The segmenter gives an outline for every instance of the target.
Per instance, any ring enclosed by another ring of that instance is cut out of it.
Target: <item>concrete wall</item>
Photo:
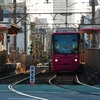
[[[95,14],[95,19],[96,17],[95,22],[96,24],[100,24],[100,9],[98,9]]]
[[[25,66],[34,65],[34,60],[32,56],[30,55],[23,54],[22,52],[18,52],[18,62],[19,62],[25,65]],[[12,50],[11,53],[11,60],[12,62],[16,61],[16,54],[15,50]]]
[[[86,64],[90,67],[93,68],[94,68],[100,71],[100,49],[86,49],[85,52],[85,56],[84,54]]]
[[[7,55],[6,57],[7,51],[6,50],[2,50],[1,52],[0,50],[0,66],[2,66],[5,62],[6,64],[6,59]]]
[[[95,14],[95,24],[100,24],[100,9],[98,9]],[[100,48],[100,33],[98,33],[97,37],[96,35],[97,39],[97,43],[99,48]]]
[[[27,55],[20,52],[19,51],[18,57],[18,61],[22,63],[27,66],[32,65],[34,64],[34,60],[32,56],[31,55]]]

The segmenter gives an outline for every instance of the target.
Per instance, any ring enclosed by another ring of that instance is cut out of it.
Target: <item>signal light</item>
[[[89,34],[88,37],[88,41],[91,41],[92,37],[92,34]]]
[[[17,35],[17,31],[16,33],[15,31],[11,33],[12,36],[16,36]]]
[[[74,59],[75,62],[77,62],[77,59]]]
[[[55,62],[58,62],[58,59],[55,59]]]
[[[6,40],[7,43],[10,42],[10,36],[7,35]]]
[[[11,36],[7,36],[7,39],[11,38],[9,37]]]

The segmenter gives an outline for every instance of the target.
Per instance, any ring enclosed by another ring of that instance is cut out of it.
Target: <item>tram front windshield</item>
[[[77,34],[55,34],[53,37],[53,45],[54,53],[57,54],[64,54],[62,53],[67,54],[65,53],[69,54],[73,54],[71,53],[77,54],[79,51],[78,47],[79,47],[78,43],[79,39],[79,35]]]

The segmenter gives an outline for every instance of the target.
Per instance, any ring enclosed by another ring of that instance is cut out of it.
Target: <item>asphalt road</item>
[[[98,95],[94,95],[81,93],[74,91],[68,90],[64,90],[60,88],[47,85],[38,85],[30,86],[29,84],[27,85],[18,85],[14,87],[14,88],[18,91],[14,92],[8,89],[8,85],[0,85],[0,100],[100,100],[100,96]],[[83,87],[83,88],[79,86],[75,87],[72,87],[71,85],[70,87],[68,86],[69,88],[71,87],[72,89],[75,88],[73,89],[77,88],[76,89],[78,88],[79,91],[79,88],[82,92],[82,88],[85,92],[86,90],[88,94],[88,92],[92,92],[94,91],[93,90],[88,91],[90,90],[88,89],[87,91],[86,88]],[[97,94],[97,91],[95,91],[93,92],[96,92]],[[99,90],[98,92],[99,94],[100,93]]]

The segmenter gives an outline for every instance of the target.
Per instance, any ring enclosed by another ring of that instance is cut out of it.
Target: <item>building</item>
[[[26,54],[30,54],[30,50],[27,48],[29,48],[31,43],[30,42],[29,37],[32,32],[31,32],[29,23],[33,22],[37,23],[36,26],[37,30],[39,28],[44,28],[48,34],[46,37],[50,37],[49,36],[54,30],[55,28],[60,27],[74,27],[78,28],[78,27],[80,23],[81,16],[83,15],[85,16],[87,12],[90,12],[91,10],[91,6],[89,6],[89,0],[61,0],[48,0],[48,4],[46,0],[15,0],[17,4],[17,12],[18,16],[16,17],[16,21],[20,20],[26,13],[28,15],[17,24],[21,26],[22,26],[22,32],[25,34],[19,33],[17,36],[17,47],[19,47],[19,50],[25,52]],[[8,19],[6,18],[3,19],[6,20],[13,22],[12,18],[13,17],[9,16],[13,10],[13,0],[2,0],[3,4],[4,5],[9,8],[8,15]],[[12,48],[14,39],[11,39],[10,43],[9,41],[9,46]],[[50,30],[54,29],[51,32]],[[47,32],[48,30],[49,28],[49,32]],[[20,6],[18,5],[19,3],[20,5]],[[8,9],[6,8],[5,8],[6,10]],[[24,12],[23,13],[23,14],[20,13]],[[11,37],[13,37],[12,35]],[[47,39],[48,42],[48,38]],[[49,48],[48,46],[47,48]]]
[[[4,0],[2,1],[0,0],[1,7],[3,10],[3,22],[14,22],[13,9],[13,4],[12,0]],[[18,35],[17,33],[16,39],[17,37],[16,42],[17,45],[15,46],[20,48],[18,49],[22,51],[23,49],[24,51],[24,33],[23,35],[21,30]],[[10,36],[10,40],[8,44],[8,49],[9,47],[8,52],[9,54],[12,47],[13,49],[14,47],[14,35],[10,35],[12,34],[8,35]],[[6,32],[4,35],[3,45],[6,46]],[[20,22],[16,24],[19,26],[21,26],[21,22]],[[16,23],[18,21],[18,17],[16,17]],[[23,37],[23,41],[22,39]]]
[[[52,26],[53,20],[52,20],[53,18],[51,14],[53,11],[53,6],[51,2],[54,0],[49,0],[50,3],[47,4],[46,0],[41,0],[43,1],[39,0],[34,1],[32,0],[27,0],[26,3],[27,10],[26,11],[28,14],[28,19],[30,19],[30,22],[34,22],[35,24],[35,29],[37,30],[37,34],[36,32],[35,36],[40,35],[38,36],[42,36],[42,38],[41,42],[43,42],[44,46],[44,52],[49,50],[47,49],[50,48],[50,43],[49,45],[50,41],[50,35],[52,32]],[[30,47],[31,42],[32,41],[28,40],[29,42],[28,47]],[[28,55],[30,51],[31,50],[28,50]],[[45,32],[41,31],[44,30],[45,30]],[[30,34],[32,33],[31,31]]]

